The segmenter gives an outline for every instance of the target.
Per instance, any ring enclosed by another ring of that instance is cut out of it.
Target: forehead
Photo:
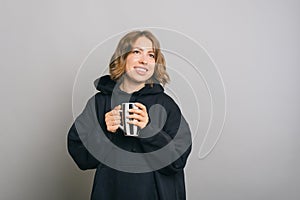
[[[133,44],[133,48],[138,47],[138,48],[147,49],[151,49],[151,50],[153,49],[153,45],[151,40],[146,37],[142,36],[143,37],[139,37]]]

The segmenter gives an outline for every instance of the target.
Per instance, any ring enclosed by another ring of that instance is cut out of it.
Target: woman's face
[[[151,78],[154,72],[155,64],[155,54],[153,50],[152,41],[147,38],[143,36],[139,38],[138,38],[133,45],[132,51],[129,53],[126,59],[126,66],[125,68],[126,74],[125,78],[128,78],[130,82],[139,83],[144,83],[150,78]]]

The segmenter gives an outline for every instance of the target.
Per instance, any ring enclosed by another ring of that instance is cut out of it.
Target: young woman
[[[163,87],[169,80],[164,57],[160,49],[159,43],[155,36],[149,31],[132,31],[124,36],[120,41],[113,55],[109,66],[110,74],[99,78],[95,82],[95,86],[99,91],[94,97],[90,99],[81,115],[77,118],[68,133],[68,151],[80,169],[96,169],[91,200],[182,200],[186,199],[184,176],[184,168],[191,149],[191,135],[189,127],[176,103],[164,91]],[[123,102],[134,102],[138,109],[131,109],[129,118],[134,119],[127,123],[139,126],[139,137],[126,137],[120,127],[121,119],[119,111]]]

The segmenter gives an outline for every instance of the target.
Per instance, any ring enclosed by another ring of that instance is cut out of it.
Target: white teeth
[[[144,68],[137,67],[136,70],[143,72],[144,72],[148,71]]]

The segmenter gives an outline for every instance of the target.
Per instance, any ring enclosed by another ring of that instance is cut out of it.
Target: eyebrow
[[[151,49],[149,48],[150,47],[145,48],[137,47],[133,47],[133,49],[138,49],[142,51],[144,51],[144,49]],[[148,51],[148,52],[152,53],[156,53],[154,52],[153,48],[150,48],[153,50]]]

